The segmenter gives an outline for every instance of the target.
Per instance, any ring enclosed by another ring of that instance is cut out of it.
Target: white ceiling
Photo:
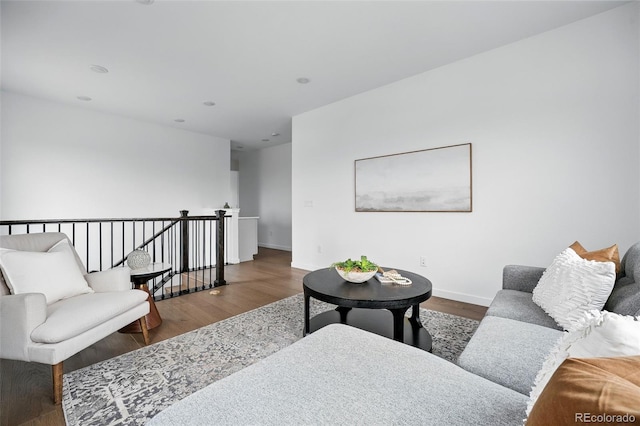
[[[77,106],[231,139],[233,148],[254,149],[291,141],[291,116],[587,17],[626,3],[610,1],[394,1],[156,1],[146,5],[137,1],[1,1],[2,89]],[[108,74],[99,74],[88,69],[93,63],[108,68]],[[299,76],[312,80],[306,85],[295,82]],[[204,106],[203,101],[215,101],[215,107]],[[78,96],[90,96],[91,101],[79,101]]]

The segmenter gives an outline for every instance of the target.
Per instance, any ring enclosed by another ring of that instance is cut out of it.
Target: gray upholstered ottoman
[[[259,362],[208,386],[168,408],[152,419],[149,425],[157,425],[320,424],[389,424],[454,425],[487,424],[496,425],[518,425],[522,423],[527,400],[526,396],[468,372],[453,364],[419,349],[345,325],[334,324],[325,327]]]

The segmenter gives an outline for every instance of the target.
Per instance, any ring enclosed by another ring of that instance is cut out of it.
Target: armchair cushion
[[[41,293],[45,295],[47,305],[62,299],[82,294],[93,292],[84,278],[80,269],[77,264],[73,250],[66,239],[58,242],[46,252],[35,252],[5,249],[0,249],[0,267],[12,294]]]
[[[103,271],[93,272],[84,276],[90,287],[96,292],[102,292],[123,291],[132,290],[130,274],[130,268],[126,267],[119,267]]]
[[[62,300],[47,306],[47,320],[32,331],[31,338],[34,342],[51,344],[70,339],[80,334],[112,319],[123,313],[128,311],[146,301],[149,294],[141,290],[132,290],[124,292],[116,291],[85,294]]]

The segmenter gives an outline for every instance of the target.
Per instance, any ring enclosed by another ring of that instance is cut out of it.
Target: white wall
[[[230,170],[230,194],[228,203],[231,208],[237,208],[239,204],[239,172],[236,170]]]
[[[238,196],[239,202],[238,206],[241,210],[241,216],[246,217],[252,217],[259,216],[259,201],[261,196],[260,191],[259,168],[260,166],[257,151],[232,151],[232,161],[235,159],[238,163],[238,170],[239,174],[238,179],[239,192]]]
[[[179,216],[179,210],[186,209],[192,214],[202,214],[222,206],[229,197],[230,181],[230,141],[219,138],[69,106],[2,91],[2,119],[0,173],[2,194],[0,216],[4,219],[85,218]]]
[[[638,7],[636,3],[373,90],[293,118],[293,266],[310,270],[325,267],[336,261],[365,254],[381,264],[422,273],[434,282],[434,295],[487,305],[501,285],[502,266],[509,263],[547,266],[554,256],[577,239],[590,250],[618,243],[622,252],[640,238],[640,176]],[[354,159],[457,144],[473,143],[473,213],[354,213]],[[428,267],[419,267],[419,256],[427,256]]]
[[[291,187],[292,147],[290,143],[254,151],[240,152],[235,154],[239,160],[239,195],[241,216],[259,216],[258,227],[258,245],[265,247],[291,251],[292,234],[291,225],[292,220],[291,205]]]

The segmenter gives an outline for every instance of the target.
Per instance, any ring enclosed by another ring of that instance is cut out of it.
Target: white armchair
[[[148,335],[145,317],[149,312],[148,294],[144,291],[131,289],[129,268],[119,268],[88,274],[65,233],[40,233],[19,235],[0,236],[0,266],[2,270],[0,277],[0,358],[48,364],[52,366],[54,402],[60,405],[62,398],[63,361],[75,354],[132,322],[138,320],[142,329],[144,341],[148,345]],[[76,280],[76,284],[84,285],[79,294],[71,295],[62,293],[54,287],[60,282],[53,275],[60,275],[58,266],[61,258],[42,254],[65,250],[67,259],[72,258],[70,270],[78,266],[80,275],[75,271],[70,271],[85,280]],[[52,276],[40,281],[36,272],[28,270],[24,274],[15,272],[15,265],[29,265],[31,254],[35,260],[53,261]],[[23,284],[25,276],[30,274],[35,288],[44,280],[48,286],[42,292],[32,291],[28,284]]]

